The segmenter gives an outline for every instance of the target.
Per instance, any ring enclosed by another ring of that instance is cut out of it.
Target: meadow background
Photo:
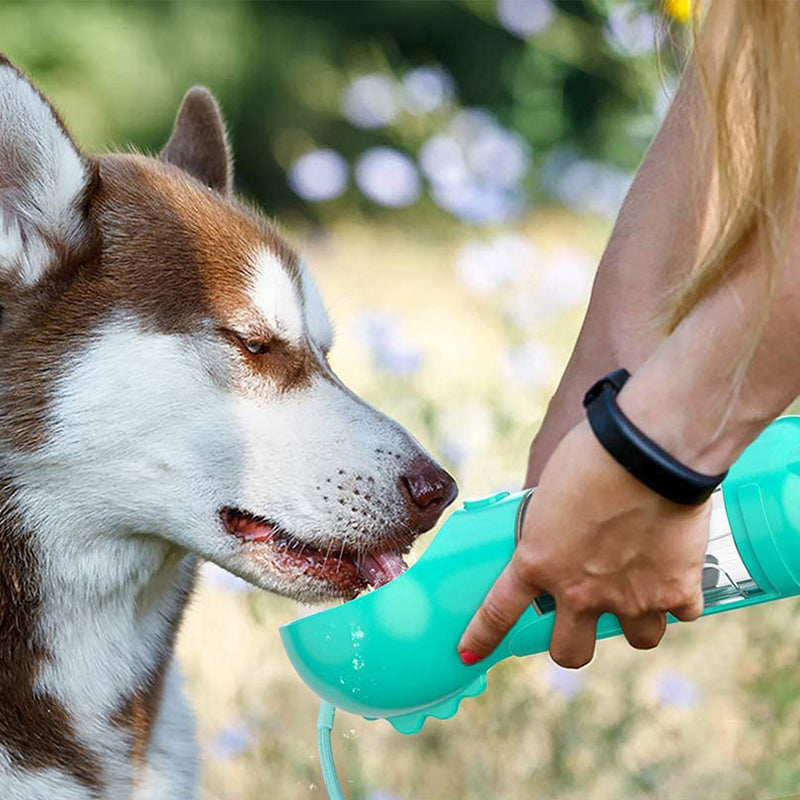
[[[338,330],[333,365],[353,388],[409,427],[457,475],[463,498],[521,485],[529,443],[577,334],[599,256],[638,161],[667,109],[683,50],[689,11],[687,0],[660,3],[604,0],[489,0],[246,2],[0,2],[0,47],[53,97],[79,141],[92,150],[128,145],[155,152],[166,139],[182,93],[193,83],[206,83],[218,94],[229,121],[240,191],[275,216],[315,269]],[[428,722],[420,734],[405,738],[386,724],[339,715],[333,744],[347,797],[357,800],[755,800],[788,796],[800,789],[800,604],[789,601],[670,630],[659,650],[643,655],[616,641],[601,643],[594,663],[577,673],[560,670],[543,656],[502,664],[492,671],[486,694],[465,702],[454,720]],[[178,644],[201,734],[205,800],[318,800],[325,797],[318,770],[315,735],[317,701],[290,670],[276,628],[306,611],[207,565]]]

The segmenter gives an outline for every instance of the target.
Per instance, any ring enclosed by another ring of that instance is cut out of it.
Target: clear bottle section
[[[708,547],[703,570],[702,585],[706,608],[737,601],[762,593],[761,589],[749,573],[737,549],[725,509],[722,490],[718,488],[713,494],[711,499],[712,507]]]

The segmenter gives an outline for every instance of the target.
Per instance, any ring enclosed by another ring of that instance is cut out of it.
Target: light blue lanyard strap
[[[335,707],[323,701],[320,706],[317,729],[319,757],[323,779],[330,800],[345,800],[341,790],[333,758],[331,743],[331,733],[334,721]]]

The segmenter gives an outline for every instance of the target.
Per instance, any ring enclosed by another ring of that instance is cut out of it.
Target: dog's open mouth
[[[324,551],[298,539],[272,522],[236,508],[227,507],[220,510],[220,517],[227,531],[255,549],[267,548],[273,566],[283,571],[301,573],[309,577],[332,584],[342,595],[353,597],[367,587],[380,587],[402,574],[407,568],[402,553],[410,543],[398,548],[362,553],[359,557],[345,546],[334,542]]]

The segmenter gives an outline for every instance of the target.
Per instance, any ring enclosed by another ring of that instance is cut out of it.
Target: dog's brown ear
[[[209,90],[201,86],[195,86],[187,92],[179,109],[171,135],[160,155],[160,159],[181,168],[211,188],[223,194],[230,193],[232,181],[232,161],[224,122],[217,102]]]
[[[24,75],[0,54],[0,278],[30,286],[38,282],[46,273],[90,240],[90,225],[87,219],[87,208],[91,193],[97,185],[95,165],[81,154],[55,110]]]

